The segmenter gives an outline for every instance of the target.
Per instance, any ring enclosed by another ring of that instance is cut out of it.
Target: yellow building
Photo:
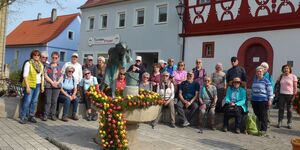
[[[5,31],[6,27],[7,15],[7,7],[0,7],[0,73],[2,77],[3,70],[4,68],[3,69],[4,57],[2,57],[6,55],[4,53],[5,51]]]

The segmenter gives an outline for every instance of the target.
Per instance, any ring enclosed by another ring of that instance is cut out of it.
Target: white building
[[[166,60],[171,57],[178,61],[181,57],[181,39],[178,35],[181,30],[180,20],[177,15],[176,10],[177,0],[89,0],[80,8],[82,12],[81,37],[79,48],[79,52],[84,58],[80,61],[83,62],[85,57],[89,55],[94,55],[94,63],[97,63],[95,58],[101,55],[107,57],[108,49],[112,47],[119,42],[126,42],[133,53],[133,58],[138,55],[143,56],[143,61],[149,72],[152,68],[152,64],[156,62],[160,59]]]
[[[202,58],[206,69],[210,73],[214,72],[214,67],[217,62],[223,62],[225,70],[231,67],[230,60],[231,56],[238,56],[241,66],[245,67],[247,74],[247,80],[251,83],[256,67],[263,61],[268,62],[270,66],[270,72],[277,79],[281,71],[282,64],[291,64],[293,67],[293,73],[299,76],[300,68],[300,58],[297,59],[300,55],[299,49],[300,45],[299,38],[300,40],[300,11],[299,4],[300,0],[286,1],[277,1],[233,0],[205,0],[201,1],[193,0],[184,0],[185,6],[185,33],[182,34],[186,39],[186,43],[185,47],[186,51],[185,58],[187,66],[190,67],[194,65],[194,60],[198,57]]]

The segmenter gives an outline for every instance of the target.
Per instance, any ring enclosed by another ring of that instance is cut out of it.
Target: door
[[[267,51],[262,45],[258,44],[253,44],[247,49],[245,59],[245,68],[247,76],[247,87],[250,88],[252,84],[254,76],[255,76],[256,71],[256,67],[257,67],[263,62],[267,62]]]

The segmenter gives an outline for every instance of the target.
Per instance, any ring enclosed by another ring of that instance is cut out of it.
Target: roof
[[[43,45],[47,43],[58,36],[76,17],[80,15],[79,13],[75,13],[77,14],[72,14],[60,16],[57,16],[56,20],[53,23],[49,20],[52,18],[45,18],[37,20],[30,20],[22,22],[22,23],[7,36],[6,41],[6,46],[14,46],[35,45]]]
[[[81,9],[93,7],[99,6],[106,5],[119,2],[127,1],[129,0],[88,0],[85,4],[80,7],[79,8]]]

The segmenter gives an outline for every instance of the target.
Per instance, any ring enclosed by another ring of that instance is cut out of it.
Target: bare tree
[[[29,1],[28,2],[32,1],[30,0],[0,0],[0,10],[4,7],[5,7],[12,4],[12,3],[17,2],[21,3]],[[54,4],[58,6],[58,8],[63,9],[63,7],[60,1],[59,3],[59,0],[45,0],[46,3],[50,4]]]

